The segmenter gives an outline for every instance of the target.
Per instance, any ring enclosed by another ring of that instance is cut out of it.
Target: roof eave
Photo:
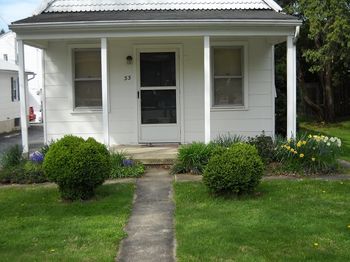
[[[202,26],[219,25],[246,26],[299,26],[303,23],[297,19],[294,20],[274,19],[269,20],[265,19],[253,19],[249,20],[235,19],[212,19],[208,20],[204,19],[196,20],[190,19],[192,20],[138,20],[132,21],[128,20],[108,21],[100,21],[88,22],[84,21],[66,22],[52,22],[30,23],[23,23],[13,24],[8,27],[14,31],[24,29],[38,29],[42,30],[49,29],[86,29],[106,27],[106,28],[113,27],[125,28],[126,27],[152,27],[181,26]]]

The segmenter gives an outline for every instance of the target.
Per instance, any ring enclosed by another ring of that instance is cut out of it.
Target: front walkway
[[[175,261],[174,246],[174,229],[173,222],[174,204],[172,198],[172,186],[173,176],[170,176],[168,171],[164,169],[148,169],[144,177],[137,180],[136,198],[133,207],[132,214],[127,225],[126,230],[128,237],[122,241],[121,247],[116,261],[131,261],[135,262],[160,261]]]

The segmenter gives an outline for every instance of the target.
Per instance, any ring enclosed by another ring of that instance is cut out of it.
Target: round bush
[[[237,194],[237,195],[254,191],[254,190],[260,182],[263,175],[264,167],[263,163],[255,147],[251,145],[242,143],[234,145],[221,154],[215,155],[210,159],[205,169],[203,176],[203,181],[210,191],[216,194],[229,193]]]
[[[65,136],[65,137],[51,145],[45,157],[43,165],[44,170],[49,180],[58,184],[62,199],[75,200],[80,199],[85,200],[94,196],[96,188],[104,182],[108,177],[111,171],[110,156],[109,152],[105,146],[97,142],[92,137],[85,141],[85,140],[81,138],[73,136]]]

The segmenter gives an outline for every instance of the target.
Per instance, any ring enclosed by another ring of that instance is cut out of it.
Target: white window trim
[[[245,111],[249,109],[248,101],[249,95],[249,77],[248,73],[249,69],[248,62],[248,41],[226,41],[222,42],[211,42],[211,69],[212,67],[211,74],[211,112],[220,111]],[[233,47],[242,48],[243,52],[243,59],[242,63],[243,73],[243,96],[244,106],[234,106],[236,105],[228,106],[215,106],[214,103],[214,60],[213,51],[215,47]]]
[[[11,79],[11,102],[16,103],[14,102],[18,102],[20,101],[19,86],[19,78],[17,76],[13,76],[9,79]],[[16,92],[16,96],[14,98],[13,95],[13,87],[14,87]],[[14,84],[15,82],[15,86],[13,86]],[[13,97],[13,101],[12,99]]]
[[[68,64],[67,68],[68,72],[70,86],[71,91],[69,97],[69,102],[72,106],[72,110],[71,114],[89,114],[102,113],[103,107],[76,107],[75,104],[75,74],[73,65],[74,63],[74,50],[77,49],[101,49],[101,47],[100,43],[96,44],[74,44],[68,45]]]

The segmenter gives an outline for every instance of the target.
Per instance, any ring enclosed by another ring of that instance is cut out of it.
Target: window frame
[[[70,103],[72,106],[72,114],[98,113],[102,113],[103,109],[103,105],[101,106],[76,107],[75,90],[75,81],[76,83],[75,74],[75,50],[96,50],[101,51],[101,47],[100,44],[73,44],[68,46],[68,56],[69,56],[67,69],[69,70],[70,74],[71,91],[70,99]],[[98,78],[92,78],[88,80],[94,81]],[[102,71],[101,74],[101,79],[97,79],[102,82]]]
[[[211,45],[211,74],[211,111],[227,111],[225,110],[239,111],[248,110],[248,98],[249,94],[248,85],[248,42],[242,41],[225,41],[221,42],[212,42]],[[241,49],[242,54],[241,55],[242,59],[241,64],[242,75],[238,77],[239,76],[229,76],[225,77],[215,76],[214,69],[214,48],[224,48]],[[214,80],[221,78],[237,78],[242,79],[243,105],[215,105],[215,96],[214,98],[215,91]]]
[[[14,102],[18,102],[20,101],[19,84],[19,78],[17,77],[11,77],[11,101]],[[15,94],[14,92],[15,90]]]

